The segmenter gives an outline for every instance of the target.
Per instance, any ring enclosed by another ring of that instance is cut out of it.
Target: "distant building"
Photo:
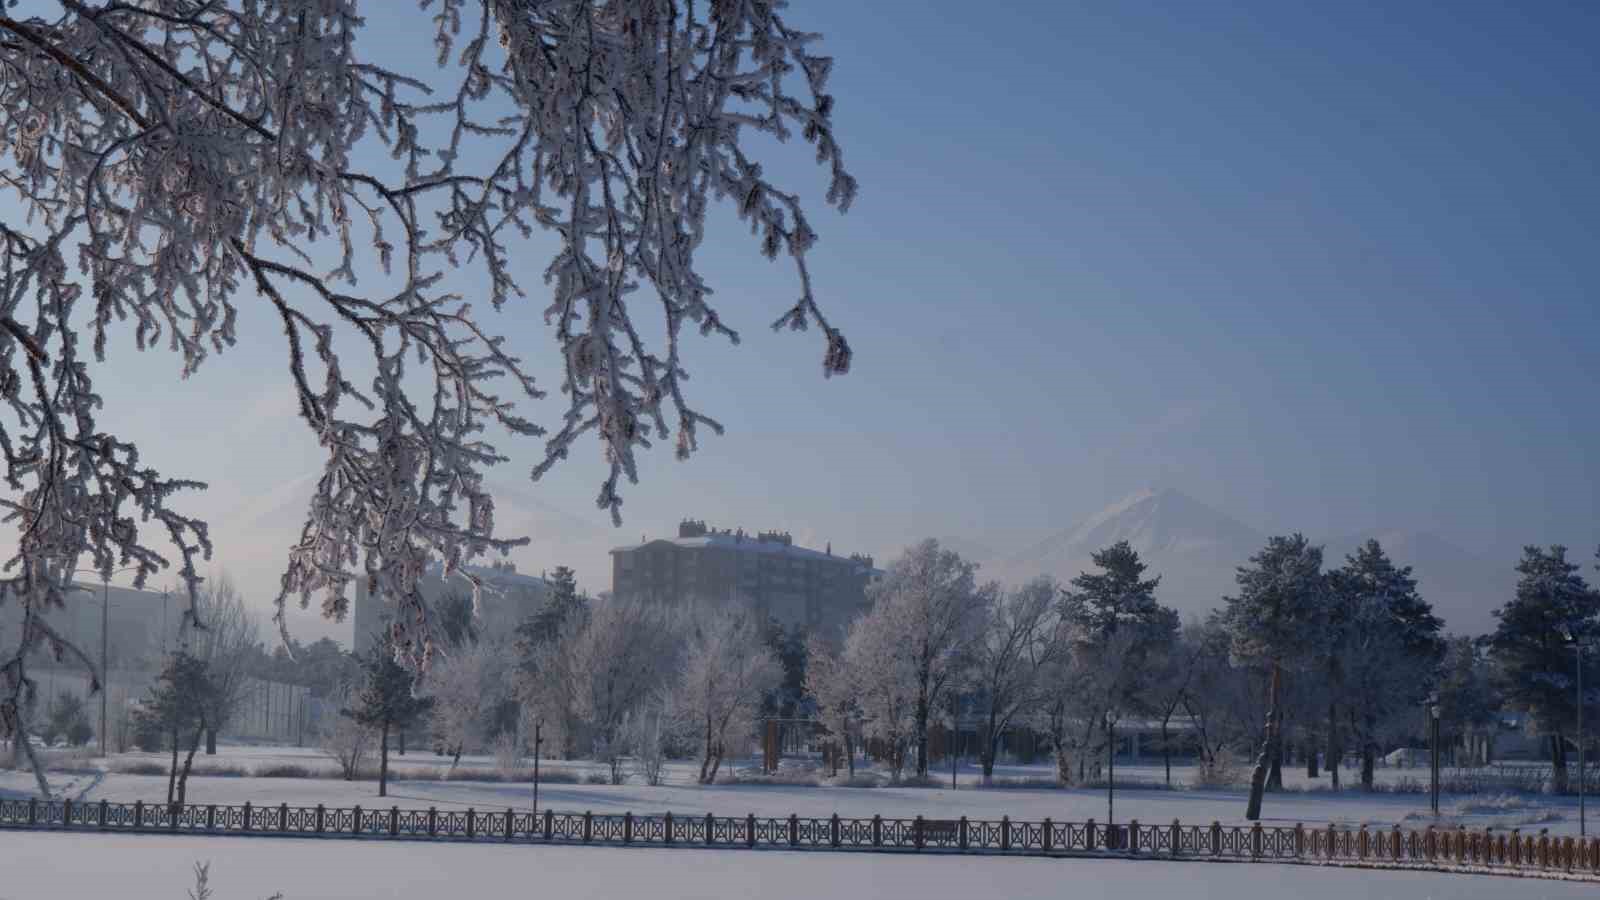
[[[613,594],[620,599],[636,599],[682,607],[709,604],[744,606],[784,624],[821,632],[837,631],[866,606],[865,587],[877,572],[869,555],[835,556],[830,545],[822,551],[795,546],[788,532],[759,532],[752,535],[740,530],[710,528],[700,520],[683,520],[674,539],[658,539],[613,549]]]
[[[480,638],[507,636],[521,623],[540,609],[550,589],[544,578],[518,573],[511,563],[497,563],[487,567],[469,566],[462,567],[483,582],[478,619],[474,625]],[[364,579],[357,579],[357,588],[352,608],[353,630],[352,647],[357,654],[365,652],[378,638],[385,619],[392,613],[392,608],[379,597],[369,596]],[[452,591],[471,596],[472,584],[460,572],[445,580],[442,564],[435,563],[419,582],[419,590],[431,604]]]

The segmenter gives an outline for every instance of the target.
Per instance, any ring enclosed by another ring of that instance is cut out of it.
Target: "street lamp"
[[[1440,779],[1439,754],[1440,703],[1439,694],[1435,691],[1428,697],[1428,704],[1430,723],[1431,774],[1430,791],[1431,813],[1436,820],[1439,815],[1439,783]]]
[[[1577,707],[1579,770],[1580,837],[1586,837],[1586,766],[1584,714],[1585,698],[1583,687],[1582,643],[1566,624],[1562,624],[1559,629],[1565,643],[1570,644],[1575,652],[1577,687]]]
[[[109,690],[108,641],[109,577],[113,575],[137,570],[137,567],[125,567],[108,572],[82,569],[74,570],[74,574],[94,574],[100,576],[103,585],[101,633],[101,691],[99,739],[101,757],[105,757],[107,753],[108,708],[107,701]]]

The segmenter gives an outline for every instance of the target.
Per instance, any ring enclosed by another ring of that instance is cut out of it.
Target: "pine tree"
[[[379,797],[386,796],[390,730],[403,730],[432,710],[434,698],[415,695],[413,674],[395,660],[394,646],[385,640],[374,644],[359,661],[365,680],[351,707],[339,712],[360,724],[380,731],[381,743]]]
[[[1555,544],[1546,550],[1535,546],[1525,546],[1523,558],[1516,568],[1520,575],[1514,598],[1493,613],[1498,621],[1495,632],[1482,640],[1501,675],[1505,700],[1529,712],[1540,731],[1549,737],[1556,792],[1567,790],[1567,757],[1565,736],[1576,720],[1574,654],[1568,639],[1586,643],[1600,632],[1600,597],[1578,573],[1580,565],[1566,561],[1566,547]]]
[[[213,689],[206,662],[186,652],[181,651],[171,655],[141,713],[145,726],[154,731],[159,731],[170,744],[171,760],[168,788],[168,803],[182,805],[185,801],[187,780],[192,767],[192,763],[208,724],[207,714],[214,704],[211,695]],[[187,753],[180,766],[180,748],[185,737],[189,743]]]
[[[1237,661],[1266,667],[1269,677],[1267,718],[1261,748],[1252,776],[1246,819],[1258,820],[1269,767],[1274,768],[1281,756],[1282,711],[1280,705],[1282,671],[1314,660],[1318,625],[1326,613],[1327,584],[1322,572],[1322,547],[1311,545],[1302,534],[1270,537],[1267,546],[1237,571],[1238,596],[1224,598],[1231,653]]]
[[[1396,567],[1376,540],[1368,540],[1339,570],[1328,573],[1329,603],[1323,629],[1323,646],[1331,648],[1332,669],[1339,689],[1336,696],[1345,700],[1350,726],[1361,742],[1363,787],[1372,789],[1380,728],[1402,710],[1413,708],[1429,689],[1432,671],[1443,657],[1442,623],[1419,593],[1410,567]],[[1337,734],[1337,717],[1330,708],[1329,733]]]

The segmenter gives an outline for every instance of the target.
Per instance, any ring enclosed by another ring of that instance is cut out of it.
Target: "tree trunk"
[[[930,711],[925,689],[917,702],[915,721],[917,743],[916,772],[919,777],[927,776],[928,727]]]
[[[1361,782],[1363,790],[1370,791],[1374,790],[1375,778],[1376,745],[1370,740],[1363,743],[1361,771]]]
[[[704,740],[704,749],[701,770],[700,768],[698,783],[703,785],[708,783],[708,774],[712,759],[713,751],[712,729],[709,719],[706,725]]]
[[[386,720],[381,727],[380,778],[379,797],[386,797],[389,745],[389,724]]]
[[[1161,721],[1161,736],[1165,774],[1165,784],[1170,790],[1172,783],[1170,743],[1168,729],[1169,712],[1168,716]]]
[[[853,780],[855,776],[855,753],[854,742],[847,729],[843,741],[847,761],[849,777]]]
[[[1326,766],[1330,774],[1331,783],[1334,790],[1338,791],[1340,784],[1340,765],[1343,754],[1338,739],[1336,702],[1330,701],[1328,709],[1328,736]]]
[[[185,759],[177,784],[177,792],[176,803],[180,807],[184,804],[186,796],[186,783],[191,771],[194,758],[199,748],[203,734],[211,733],[202,726],[195,733]]]
[[[463,751],[464,745],[459,743],[453,748],[452,760],[450,770],[453,771],[457,768],[461,756]]]
[[[1567,762],[1567,752],[1565,747],[1564,734],[1558,731],[1551,735],[1552,767],[1553,790],[1555,794],[1560,795],[1566,794],[1570,786]]]
[[[406,728],[400,728],[398,735],[398,755],[403,756],[406,754]]]
[[[1268,711],[1266,719],[1265,732],[1255,766],[1252,772],[1249,797],[1247,803],[1246,819],[1256,821],[1260,819],[1261,806],[1271,760],[1275,734],[1280,675],[1278,663],[1274,660],[1271,666],[1268,699]]]
[[[987,786],[992,784],[998,744],[1000,737],[997,731],[997,725],[994,711],[991,707],[987,722],[984,749],[981,757],[982,783]]]
[[[217,749],[217,731],[213,728],[207,728],[205,734],[205,755],[212,756],[216,755]]]
[[[1307,775],[1309,779],[1316,779],[1320,777],[1318,749],[1314,734],[1308,733],[1304,745]]]
[[[1273,706],[1275,713],[1275,718],[1271,748],[1270,766],[1265,789],[1271,792],[1280,792],[1283,788],[1282,770],[1284,753],[1283,724],[1282,708],[1276,701]]]
[[[703,783],[710,784],[714,783],[715,778],[719,770],[722,759],[724,748],[721,742],[718,742],[711,760],[711,768],[707,780]]]
[[[167,799],[169,806],[173,803],[176,795],[176,782],[179,763],[180,746],[178,729],[174,727],[171,733],[171,761]]]

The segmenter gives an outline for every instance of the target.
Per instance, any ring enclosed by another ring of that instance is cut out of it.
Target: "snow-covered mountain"
[[[1014,584],[1040,574],[1050,574],[1064,583],[1092,566],[1091,553],[1120,540],[1128,540],[1162,582],[1157,596],[1185,616],[1203,616],[1235,589],[1234,572],[1264,545],[1268,535],[1178,490],[1141,490],[1014,556],[985,565],[982,574]],[[1312,539],[1325,545],[1325,567],[1336,568],[1368,538],[1376,538],[1396,564],[1412,566],[1421,591],[1452,632],[1478,634],[1493,629],[1492,611],[1511,596],[1515,580],[1511,558],[1503,565],[1484,559],[1428,531],[1374,531],[1366,534]]]
[[[1159,597],[1184,615],[1203,615],[1220,603],[1220,597],[1234,588],[1234,568],[1248,559],[1266,540],[1261,532],[1175,489],[1138,491],[1078,523],[993,566],[989,573],[1014,583],[1042,573],[1052,575],[1064,582],[1093,567],[1090,554],[1120,540],[1127,540],[1162,580]]]

